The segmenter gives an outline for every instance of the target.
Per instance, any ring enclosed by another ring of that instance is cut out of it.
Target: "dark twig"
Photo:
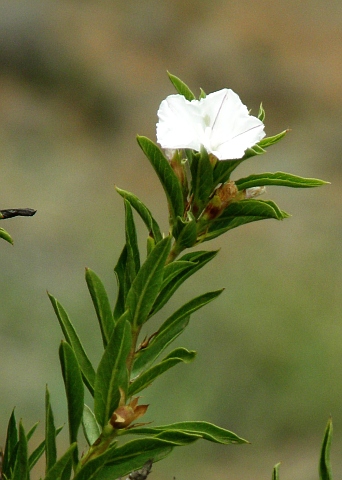
[[[14,217],[19,216],[33,216],[36,212],[36,210],[28,208],[21,208],[19,209],[8,209],[0,210],[0,219],[5,219]]]
[[[153,462],[152,458],[146,462],[142,468],[142,469],[130,473],[126,480],[146,480],[148,476],[151,472]],[[120,479],[117,480],[121,480],[121,477]]]

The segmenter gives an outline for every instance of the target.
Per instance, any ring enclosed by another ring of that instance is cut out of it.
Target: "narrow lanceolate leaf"
[[[280,463],[279,463],[274,466],[272,476],[272,480],[278,480],[280,479],[279,472]]]
[[[11,244],[13,244],[13,240],[9,233],[4,229],[2,228],[0,228],[0,238],[2,238]]]
[[[154,314],[163,307],[175,292],[183,283],[188,278],[196,272],[217,255],[218,251],[198,251],[196,252],[191,252],[182,256],[180,259],[169,264],[164,269],[164,273],[162,286],[159,294],[153,306],[152,312]]]
[[[258,115],[258,119],[262,121],[263,122],[264,122],[266,114],[265,115],[265,111],[261,102],[259,109]]]
[[[200,87],[200,92],[199,99],[206,98],[206,94],[204,90],[201,88]]]
[[[270,137],[266,137],[262,139],[262,140],[258,142],[258,145],[263,148],[266,148],[276,143],[282,139],[289,131],[290,130],[285,130],[281,132],[280,133]]]
[[[126,238],[127,256],[126,269],[130,279],[130,283],[132,283],[134,279],[140,268],[140,256],[138,246],[137,236],[135,224],[134,222],[132,208],[129,202],[124,198],[125,210],[125,232]]]
[[[107,293],[100,278],[94,272],[88,268],[86,268],[85,276],[88,287],[94,306],[99,323],[104,347],[106,346],[110,338],[114,328],[114,321],[112,311],[108,297]]]
[[[254,156],[259,155],[266,153],[266,150],[257,144],[253,145],[255,146],[249,148],[246,150],[244,155],[241,160],[244,161]]]
[[[94,412],[98,423],[103,427],[108,421],[114,411],[118,406],[120,398],[120,388],[126,393],[128,385],[128,374],[126,364],[127,357],[131,346],[131,327],[128,319],[128,314],[124,314],[118,321],[115,326],[112,336],[105,350],[96,373],[94,397]]]
[[[164,430],[166,431],[162,431],[155,436],[155,438],[157,438],[173,442],[178,446],[185,446],[190,444],[197,440],[202,438],[200,434],[195,433],[176,430]]]
[[[81,342],[66,312],[60,303],[53,296],[48,293],[48,295],[52,304],[60,324],[62,330],[66,340],[71,346],[74,352],[80,367],[84,381],[90,393],[93,395],[94,391],[95,371],[89,359],[86,354]]]
[[[177,338],[184,330],[189,323],[190,315],[219,296],[223,290],[217,290],[219,291],[208,292],[193,299],[182,306],[167,319],[162,325],[147,347],[138,352],[132,370],[132,378],[134,378],[149,367],[171,342]]]
[[[125,434],[153,435],[158,435],[162,432],[170,431],[182,433],[192,433],[197,435],[204,439],[215,443],[224,444],[245,444],[250,442],[238,436],[234,433],[230,431],[217,426],[208,422],[198,421],[190,421],[188,422],[181,422],[153,427],[138,427],[131,430],[126,430]]]
[[[27,437],[27,441],[29,441],[32,437],[38,426],[39,422],[36,422],[31,428],[28,432],[26,436]]]
[[[184,206],[182,189],[180,183],[169,162],[157,145],[147,138],[142,136],[138,136],[137,139],[140,146],[150,162],[158,176],[161,183],[164,189],[167,199],[171,217],[173,223],[178,216],[182,217],[184,210]]]
[[[45,451],[45,445],[46,443],[44,439],[35,449],[30,455],[29,458],[29,470],[31,471],[34,466],[38,461],[41,457]],[[63,425],[62,427],[58,427],[56,430],[56,435],[58,435],[63,428]]]
[[[181,259],[183,260],[176,260],[169,264],[164,267],[163,280],[161,290],[170,287],[174,282],[175,278],[177,278],[179,274],[183,273],[183,272],[188,270],[197,265],[197,261],[188,261]]]
[[[93,445],[94,442],[100,437],[101,431],[97,422],[94,414],[92,410],[86,405],[84,405],[83,415],[82,422],[83,430],[84,434],[89,446]]]
[[[164,305],[173,294],[176,289],[180,286],[178,279],[183,277],[188,278],[184,276],[193,268],[197,266],[197,262],[178,260],[170,263],[164,267],[163,280],[158,296],[154,304],[150,315],[153,315],[164,306]],[[176,283],[179,284],[174,288]],[[169,295],[170,290],[173,292]]]
[[[26,434],[21,421],[19,423],[19,435],[18,450],[17,450],[13,473],[10,480],[29,480],[28,455],[28,450]]]
[[[126,275],[127,255],[127,246],[125,245],[120,255],[117,263],[114,269],[115,274],[117,282],[117,295],[116,302],[114,310],[114,321],[116,322],[121,316],[125,311],[125,305],[127,292],[129,291],[131,285],[128,281],[128,275]]]
[[[77,445],[76,443],[72,443],[62,457],[60,458],[48,472],[44,480],[57,480],[61,479],[64,471],[67,467],[71,460]]]
[[[67,400],[68,410],[69,439],[70,445],[77,441],[78,431],[82,421],[84,398],[84,389],[81,372],[74,352],[69,344],[63,341],[62,340],[59,350],[59,354],[65,388]],[[76,466],[78,462],[78,455],[77,448],[75,448],[73,457],[74,465]]]
[[[191,101],[197,98],[195,96],[193,93],[187,85],[180,79],[177,76],[173,75],[169,72],[168,73],[168,77],[178,93],[186,98],[186,100]]]
[[[192,211],[196,219],[208,203],[210,194],[212,193],[213,187],[213,169],[207,152],[202,147],[200,155],[194,155],[191,165],[191,176],[192,180],[191,184],[192,202]]]
[[[333,426],[332,425],[332,419],[330,418],[327,425],[325,432],[322,446],[321,451],[319,466],[319,470],[320,480],[332,480],[332,472],[330,458],[330,453],[332,437]]]
[[[139,351],[133,366],[131,377],[133,379],[149,368],[170,343],[178,337],[184,330],[188,324],[190,319],[190,315],[178,318],[166,328],[155,336],[147,347]]]
[[[50,399],[50,395],[48,390],[46,387],[45,404],[45,445],[46,467],[46,475],[56,462],[57,457],[56,438],[56,430],[54,422],[54,418],[51,406]]]
[[[145,261],[135,279],[127,296],[126,303],[126,309],[130,311],[133,328],[141,325],[145,322],[159,292],[162,284],[164,266],[168,255],[170,251],[170,245],[171,241],[170,237],[167,237],[157,244]]]
[[[231,174],[240,164],[240,163],[244,160],[241,159],[237,160],[229,160],[217,161],[213,171],[213,184],[215,188],[218,184],[227,182],[230,178]]]
[[[172,449],[180,444],[178,444],[172,441],[158,438],[146,438],[144,439],[137,439],[127,443],[113,450],[110,458],[102,468],[95,477],[89,477],[92,480],[104,480],[120,478],[129,474],[133,471],[142,468],[143,466],[148,460],[153,459],[153,464],[161,460],[171,453]],[[79,478],[78,476],[73,480],[89,480],[86,476]]]
[[[243,190],[249,188],[259,186],[274,185],[291,187],[296,188],[307,188],[320,186],[329,183],[318,179],[310,178],[305,178],[290,174],[282,172],[276,172],[272,173],[268,172],[266,173],[256,174],[240,179],[235,182],[239,190]]]
[[[290,216],[287,213],[279,209],[279,208],[273,201],[265,200],[247,199],[232,204],[227,207],[221,215],[210,224],[208,231],[206,231],[200,241],[208,241],[232,229],[251,222],[267,219],[272,219],[281,220]]]
[[[116,191],[124,198],[127,200],[140,216],[147,228],[149,233],[154,239],[157,244],[162,238],[162,235],[159,227],[156,221],[153,217],[150,211],[141,201],[138,197],[131,193],[116,187]]]
[[[163,361],[141,374],[137,379],[130,384],[128,391],[128,397],[132,396],[136,394],[148,386],[159,376],[172,367],[181,362],[185,363],[189,363],[194,359],[196,355],[196,351],[189,351],[184,348],[178,348],[173,351],[165,357]]]
[[[78,471],[73,480],[99,480],[99,475],[103,468],[107,460],[111,458],[115,449],[115,445],[111,445],[104,453],[90,460]],[[106,477],[107,480],[111,477]]]
[[[177,217],[176,222],[172,230],[172,234],[175,238],[177,240],[177,244],[181,250],[186,248],[190,248],[196,243],[197,235],[197,227],[195,219],[192,214],[188,214],[188,218],[186,220],[179,217]]]
[[[13,409],[8,423],[6,440],[3,460],[2,469],[3,474],[8,478],[10,478],[11,469],[13,468],[15,459],[15,452],[18,447],[17,442],[18,444],[18,432],[17,430],[15,414]]]

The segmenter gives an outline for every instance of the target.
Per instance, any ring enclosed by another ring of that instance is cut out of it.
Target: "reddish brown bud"
[[[114,412],[110,420],[110,424],[116,429],[123,429],[129,427],[130,424],[138,418],[144,415],[147,411],[148,405],[137,405],[139,397],[135,397],[128,405],[123,405],[118,407]]]
[[[212,220],[218,217],[223,211],[236,197],[238,193],[238,189],[233,181],[229,181],[216,189],[214,194],[212,198],[208,204],[203,215],[203,219]]]

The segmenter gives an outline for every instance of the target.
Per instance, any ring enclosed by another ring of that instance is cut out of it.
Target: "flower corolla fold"
[[[186,148],[201,151],[201,145],[210,153],[214,155],[220,160],[230,160],[242,158],[246,150],[254,145],[265,136],[264,125],[262,121],[255,117],[250,115],[247,108],[241,101],[238,95],[230,89],[223,89],[198,100],[189,101],[179,94],[171,95],[161,102],[158,112],[157,135],[157,141],[164,149],[181,149]]]

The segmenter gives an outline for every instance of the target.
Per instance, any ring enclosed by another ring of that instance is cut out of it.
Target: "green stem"
[[[117,436],[117,430],[113,428],[109,423],[107,426],[105,426],[101,434],[95,442],[90,447],[88,451],[81,459],[78,465],[75,473],[77,473],[86,463],[104,453],[109,447],[114,438]]]
[[[126,363],[129,375],[130,378],[130,376],[133,364],[134,357],[136,350],[137,343],[139,335],[141,328],[141,326],[137,327],[135,328],[137,329],[132,330],[132,343],[130,351],[127,358]]]
[[[177,244],[177,242],[175,242],[166,260],[165,265],[167,265],[175,260],[178,256],[185,248],[179,247]]]

